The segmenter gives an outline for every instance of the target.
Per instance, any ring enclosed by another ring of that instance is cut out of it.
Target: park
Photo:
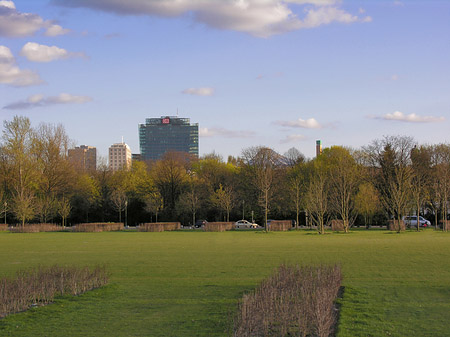
[[[84,266],[105,265],[110,271],[110,281],[107,285],[79,296],[65,296],[58,298],[51,304],[8,316],[0,320],[0,334],[6,336],[50,335],[55,336],[79,335],[92,336],[232,336],[232,326],[239,299],[253,289],[282,263],[303,265],[340,264],[343,276],[343,294],[338,300],[340,307],[336,336],[362,336],[449,335],[450,305],[450,237],[447,233],[429,228],[421,231],[409,230],[399,233],[378,229],[354,229],[349,233],[327,232],[323,236],[312,230],[295,230],[287,232],[240,231],[212,232],[195,231],[143,232],[125,231],[94,233],[51,232],[47,233],[0,233],[0,271],[2,275],[13,275],[17,271],[40,265],[75,265]]]

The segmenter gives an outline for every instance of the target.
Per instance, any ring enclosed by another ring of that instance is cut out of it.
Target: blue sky
[[[294,146],[309,157],[314,156],[316,139],[322,139],[323,146],[340,145],[359,147],[387,135],[411,135],[421,143],[449,142],[450,117],[450,1],[242,0],[127,0],[0,0],[0,113],[3,119],[10,119],[15,115],[28,116],[33,123],[62,123],[75,143],[96,146],[100,154],[106,156],[108,147],[123,137],[134,153],[139,153],[138,124],[145,122],[145,118],[179,114],[200,125],[200,154],[215,152],[224,155],[239,155],[244,148],[256,145],[267,145],[282,153]]]

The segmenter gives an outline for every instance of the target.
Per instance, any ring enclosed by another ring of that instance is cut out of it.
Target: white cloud
[[[16,9],[15,5],[13,1],[9,1],[3,0],[1,1],[0,2],[0,7],[3,7],[11,9]]]
[[[25,70],[20,69],[16,64],[16,60],[8,47],[2,46],[0,44],[0,83],[18,87],[34,85],[42,83],[40,76],[36,73],[30,70],[25,69]]]
[[[302,141],[307,139],[304,135],[296,134],[292,135],[289,135],[280,141],[280,143],[284,144],[287,143]]]
[[[206,87],[203,87],[199,88],[189,88],[182,91],[183,94],[197,95],[200,96],[212,96],[214,93],[214,88]]]
[[[315,129],[319,129],[323,127],[323,126],[319,124],[316,119],[312,118],[310,118],[306,120],[299,118],[299,119],[292,121],[277,121],[274,123],[285,127],[300,128]]]
[[[60,59],[65,59],[75,57],[85,57],[84,53],[78,53],[68,52],[67,50],[54,46],[49,46],[37,44],[38,43],[28,42],[23,47],[19,54],[25,57],[30,61],[37,62],[49,62]]]
[[[376,119],[390,120],[404,122],[420,123],[424,123],[437,122],[444,121],[445,119],[444,117],[422,116],[417,115],[414,113],[409,114],[405,114],[399,111],[395,111],[394,113],[388,113],[382,116],[378,117],[372,117]]]
[[[46,30],[45,35],[48,36],[56,36],[68,34],[68,33],[72,31],[70,29],[66,29],[57,24],[53,24]]]
[[[219,1],[201,0],[129,0],[125,1],[119,0],[52,0],[52,3],[70,7],[87,7],[93,9],[106,11],[124,15],[147,15],[167,17],[175,17],[190,13],[194,21],[218,29],[240,31],[259,37],[267,37],[293,30],[316,27],[334,22],[342,23],[367,22],[370,17],[361,18],[356,15],[352,15],[339,7],[341,1],[331,0],[223,0]],[[292,10],[291,5],[306,5],[305,17],[301,18]]]
[[[9,37],[21,37],[33,35],[38,31],[42,29],[48,29],[47,33],[50,37],[57,32],[64,33],[68,31],[48,20],[43,20],[39,15],[30,13],[23,13],[18,11],[13,1],[0,0],[0,36]]]
[[[200,128],[199,131],[199,135],[202,137],[214,137],[219,136],[217,137],[234,138],[247,138],[252,137],[256,134],[252,131],[234,130],[230,130],[222,128]]]
[[[62,93],[57,96],[44,97],[44,95],[40,94],[33,95],[24,100],[19,101],[11,103],[3,107],[3,109],[17,110],[21,110],[60,104],[80,104],[92,101],[92,98],[88,96],[77,96],[65,93]]]

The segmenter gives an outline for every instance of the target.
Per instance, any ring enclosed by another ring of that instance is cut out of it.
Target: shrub
[[[243,296],[239,304],[239,310],[234,323],[234,335],[239,337],[252,336],[327,336],[333,333],[337,317],[334,302],[338,295],[342,279],[340,266],[325,266],[305,267],[281,265],[272,276],[262,282],[254,292]]]
[[[403,220],[389,220],[388,226],[388,230],[391,231],[405,231],[406,228],[405,223]]]
[[[53,224],[43,223],[40,223],[36,224],[25,224],[24,226],[20,225],[16,225],[16,226],[11,228],[11,232],[22,233],[29,233],[48,232],[52,232],[61,231],[63,227]]]
[[[179,222],[161,222],[157,223],[144,223],[139,225],[138,230],[138,231],[143,232],[157,232],[170,231],[177,230],[181,229],[181,223]]]
[[[78,295],[90,290],[103,286],[108,283],[109,275],[105,267],[98,266],[93,268],[85,267],[63,267],[55,265],[51,267],[38,267],[33,269],[17,272],[14,278],[0,278],[0,317],[25,310],[34,305],[45,305],[51,303],[56,296],[65,294]]]
[[[331,227],[332,231],[344,231],[344,222],[343,220],[339,220],[333,219],[335,220],[331,220]]]
[[[269,229],[272,231],[287,231],[291,229],[292,225],[292,221],[290,220],[272,220],[269,225]]]
[[[203,230],[209,232],[221,232],[228,231],[234,229],[234,222],[207,222],[204,226]]]
[[[0,224],[0,231],[7,231],[8,229],[8,225],[6,224]]]
[[[75,232],[95,232],[114,231],[118,231],[123,229],[123,223],[81,223],[83,224],[78,224],[72,227],[72,231]]]

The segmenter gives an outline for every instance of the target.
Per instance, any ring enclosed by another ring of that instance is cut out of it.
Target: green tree
[[[63,196],[61,200],[58,203],[58,213],[61,217],[62,221],[62,227],[64,228],[66,225],[66,220],[69,216],[72,208],[70,202],[70,200]]]
[[[37,164],[37,157],[34,144],[34,133],[29,118],[15,116],[12,121],[4,121],[2,152],[3,162],[2,168],[7,176],[9,186],[11,187],[12,200],[12,210],[16,217],[21,220],[22,226],[35,215],[35,192],[37,188],[38,175]]]
[[[367,228],[371,225],[373,216],[376,212],[379,206],[379,200],[378,193],[376,189],[371,182],[366,182],[359,185],[357,193],[355,197],[355,207],[356,211],[364,217],[364,223]]]
[[[309,176],[308,177],[308,187],[306,197],[307,208],[313,222],[317,227],[318,232],[321,234],[325,234],[325,224],[328,220],[329,206],[329,173],[324,160],[323,160],[322,155],[312,160],[308,165]]]
[[[226,213],[226,221],[229,222],[230,217],[230,213],[233,208],[235,204],[235,198],[233,188],[229,186],[224,186],[220,184],[218,189],[211,195],[211,200],[215,207],[222,211]]]
[[[322,158],[326,160],[329,170],[330,202],[330,206],[333,211],[338,214],[343,222],[345,232],[348,232],[350,227],[354,220],[354,200],[360,179],[358,167],[349,150],[339,146],[334,146],[323,151]]]

